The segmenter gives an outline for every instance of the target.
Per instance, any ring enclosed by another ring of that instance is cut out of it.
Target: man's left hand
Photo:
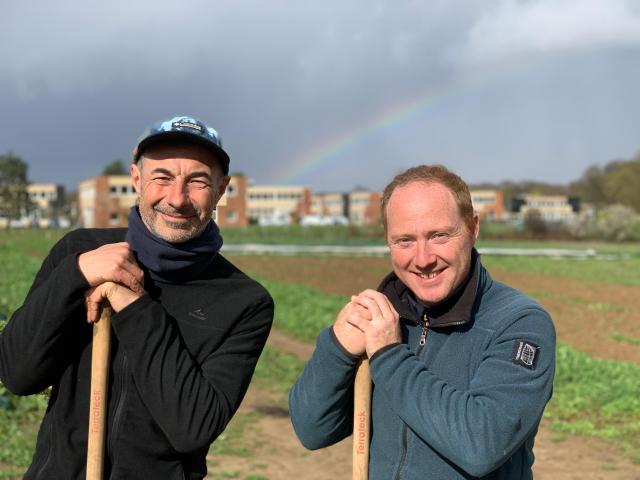
[[[351,298],[352,302],[366,308],[371,314],[371,320],[366,320],[360,317],[349,318],[348,322],[361,330],[365,333],[366,341],[366,350],[369,358],[378,350],[383,347],[391,344],[401,342],[401,333],[399,321],[399,315],[391,303],[385,295],[374,290],[368,289]]]
[[[103,299],[107,299],[115,312],[118,312],[142,296],[144,292],[135,292],[123,285],[113,282],[105,282],[87,291],[85,295],[85,300],[87,311],[87,322],[92,323],[99,321],[101,310],[101,306]]]

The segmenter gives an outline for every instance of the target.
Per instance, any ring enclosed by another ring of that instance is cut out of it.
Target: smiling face
[[[143,222],[154,235],[172,243],[185,242],[201,235],[212,216],[212,212],[223,193],[229,181],[229,177],[223,175],[220,167],[210,151],[199,145],[187,143],[162,143],[146,149],[138,163],[131,166],[131,175],[133,184],[139,196],[139,209]]]
[[[396,188],[391,195],[386,207],[387,229],[387,242],[389,246],[394,271],[403,283],[427,306],[433,306],[449,298],[464,281],[470,269],[471,253],[479,232],[477,216],[474,216],[474,228],[471,232],[460,215],[459,210],[451,191],[441,184],[432,182],[428,183],[415,181]]]

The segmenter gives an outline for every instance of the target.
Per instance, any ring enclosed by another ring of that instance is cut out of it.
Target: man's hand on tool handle
[[[106,282],[87,291],[85,295],[85,300],[87,311],[87,322],[92,323],[99,321],[101,311],[101,307],[103,299],[107,299],[113,311],[117,313],[142,296],[144,292],[135,292],[124,286],[113,282]]]
[[[367,310],[368,315],[352,315],[347,317],[346,321],[351,325],[364,333],[366,352],[369,358],[378,350],[383,347],[392,344],[401,342],[401,333],[399,321],[399,315],[385,295],[374,290],[368,289],[357,295],[351,297],[351,304]]]
[[[91,287],[84,296],[87,307],[87,319],[89,323],[97,322],[100,315],[100,304],[104,298],[108,299],[114,311],[118,312],[144,294],[144,275],[134,258],[129,246],[125,241],[117,243],[104,245],[94,250],[83,253],[78,257],[78,266]]]
[[[349,302],[343,308],[338,315],[333,326],[333,331],[337,339],[346,350],[353,355],[358,356],[363,356],[365,352],[365,348],[366,342],[364,334],[361,330],[353,326],[349,319],[352,318],[360,318],[364,321],[368,321],[371,317],[367,309],[353,302]]]

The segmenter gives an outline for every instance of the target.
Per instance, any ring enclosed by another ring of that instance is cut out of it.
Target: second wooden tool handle
[[[362,359],[357,367],[354,388],[354,415],[353,438],[353,480],[368,480],[368,475],[370,433],[371,395],[372,387],[368,359]]]
[[[105,437],[107,398],[107,393],[109,370],[111,335],[111,310],[110,306],[104,306],[100,319],[93,327],[91,376],[89,420],[87,454],[86,480],[102,480],[104,463]]]

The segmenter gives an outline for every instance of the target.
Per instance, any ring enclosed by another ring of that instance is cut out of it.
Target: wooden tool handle
[[[352,480],[368,480],[368,474],[370,431],[371,401],[371,393],[372,387],[369,366],[369,362],[366,358],[361,360],[357,366],[354,389],[354,415],[353,438],[353,469]]]
[[[100,319],[93,327],[90,403],[87,453],[86,480],[102,480],[103,476],[105,443],[105,433],[107,410],[107,395],[110,355],[111,331],[111,306],[104,305]]]

